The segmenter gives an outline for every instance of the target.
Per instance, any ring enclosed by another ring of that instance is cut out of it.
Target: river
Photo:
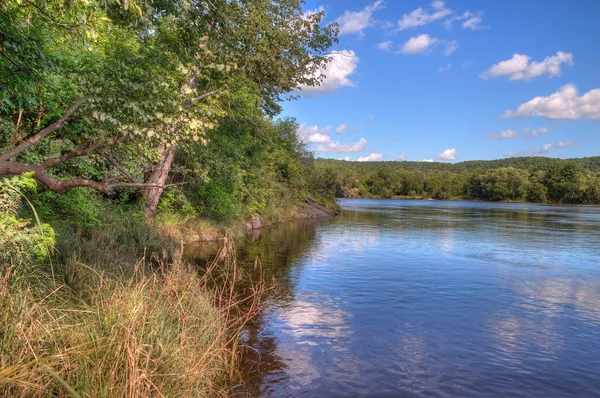
[[[278,280],[278,289],[266,310],[244,336],[248,348],[244,366],[245,380],[240,396],[291,397],[576,397],[600,396],[600,207],[437,201],[382,200],[341,200],[342,215],[327,221],[275,228],[259,236],[242,248],[240,257],[251,263],[260,256],[264,277]]]

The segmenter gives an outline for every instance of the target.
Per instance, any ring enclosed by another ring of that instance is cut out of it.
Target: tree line
[[[495,201],[519,201],[588,204],[600,204],[600,157],[565,160],[541,157],[522,157],[490,161],[473,161],[450,164],[437,162],[350,162],[326,159],[318,160],[319,177],[324,190],[339,197],[374,197],[378,198],[405,197],[419,197],[441,199],[475,199]]]

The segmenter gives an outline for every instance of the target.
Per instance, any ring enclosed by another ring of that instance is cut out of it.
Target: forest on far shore
[[[573,159],[561,159],[542,157],[518,157],[487,161],[468,161],[456,163],[395,161],[369,162],[352,162],[329,159],[318,159],[315,163],[319,171],[318,176],[323,179],[317,186],[327,187],[329,191],[324,193],[334,194],[338,197],[370,197],[374,198],[415,197],[442,199],[469,199],[499,201],[526,201],[543,203],[600,204],[600,157],[592,157]]]

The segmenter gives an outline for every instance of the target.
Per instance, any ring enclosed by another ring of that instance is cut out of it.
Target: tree
[[[194,2],[157,0],[146,2],[77,1],[65,3],[57,0],[42,2],[12,0],[2,5],[1,26],[7,29],[0,42],[0,65],[10,72],[1,74],[0,86],[3,92],[0,107],[2,143],[4,150],[0,155],[0,175],[13,175],[31,171],[36,179],[54,191],[61,192],[76,186],[87,186],[108,194],[121,187],[145,188],[147,214],[152,214],[168,181],[178,145],[183,142],[205,144],[207,132],[215,128],[227,112],[229,104],[240,88],[255,85],[261,108],[269,115],[279,112],[277,102],[300,85],[318,85],[324,76],[317,73],[329,59],[327,51],[336,38],[336,25],[319,26],[324,13],[304,15],[299,0],[198,1]],[[24,55],[26,47],[33,50]]]

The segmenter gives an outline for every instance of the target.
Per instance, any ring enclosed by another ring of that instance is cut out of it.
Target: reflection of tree
[[[274,281],[273,299],[281,303],[293,303],[297,281],[292,274],[299,272],[302,263],[300,259],[310,253],[315,243],[316,233],[316,223],[309,221],[296,223],[280,225],[266,229],[258,236],[253,237],[244,242],[238,244],[238,263],[254,281],[263,279],[269,282]],[[258,396],[266,375],[272,377],[285,376],[286,362],[279,357],[277,351],[277,339],[264,331],[264,325],[269,322],[269,309],[264,313],[260,314],[252,323],[247,326],[242,357],[242,363],[243,385],[237,389],[235,396]]]
[[[254,281],[262,279],[276,282],[276,288],[280,298],[293,297],[295,280],[291,276],[292,269],[297,272],[297,268],[292,266],[302,263],[297,260],[307,255],[314,246],[316,234],[315,230],[316,222],[307,221],[295,223],[278,225],[265,230],[260,235],[241,244],[238,253],[238,261],[252,276]]]

